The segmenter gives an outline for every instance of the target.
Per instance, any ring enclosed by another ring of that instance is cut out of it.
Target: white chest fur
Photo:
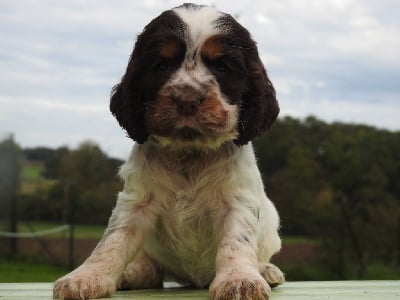
[[[278,226],[278,218],[274,209],[265,195],[260,175],[256,163],[251,144],[239,148],[232,143],[223,146],[217,151],[206,153],[195,153],[177,154],[153,145],[135,145],[130,160],[121,168],[120,175],[125,181],[124,191],[120,193],[116,209],[124,209],[127,217],[132,219],[134,226],[146,232],[144,248],[166,271],[171,273],[179,280],[199,286],[207,286],[215,275],[215,258],[226,215],[232,210],[242,211],[244,216],[253,222],[255,231],[264,224],[271,223],[271,229],[276,230]],[[269,215],[267,219],[261,220],[265,215]]]

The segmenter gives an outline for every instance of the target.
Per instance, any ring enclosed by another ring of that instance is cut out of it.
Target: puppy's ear
[[[280,109],[276,97],[275,89],[268,77],[265,69],[259,57],[255,42],[246,52],[246,62],[248,70],[247,86],[246,91],[243,95],[240,107],[240,111],[238,125],[239,135],[236,141],[236,144],[241,145],[247,144],[249,141],[259,136],[271,127],[277,118]]]
[[[140,99],[134,98],[129,96],[129,93],[125,92],[123,86],[122,81],[119,85],[114,86],[111,97],[110,106],[110,110],[116,118],[120,125],[127,133],[130,138],[139,143],[143,143],[147,140],[148,136],[145,125],[143,111],[143,107],[140,103]]]
[[[155,98],[158,89],[162,84],[162,80],[154,78],[149,71],[149,64],[154,63],[148,50],[157,45],[154,36],[164,36],[165,33],[172,34],[183,34],[182,28],[184,28],[182,22],[173,11],[166,11],[151,21],[138,36],[125,73],[122,78],[121,82],[114,87],[111,94],[110,109],[112,113],[118,121],[120,126],[124,128],[130,137],[138,143],[144,143],[148,138],[149,134],[145,119],[145,113],[149,103]]]
[[[130,58],[126,71],[120,83],[113,87],[111,95],[110,106],[110,110],[117,120],[122,128],[127,132],[128,136],[138,143],[144,143],[147,139],[149,134],[146,129],[144,118],[144,105],[139,81],[140,75],[137,59],[137,50],[136,47]]]

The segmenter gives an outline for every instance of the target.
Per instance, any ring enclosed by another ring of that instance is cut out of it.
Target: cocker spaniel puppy
[[[209,287],[211,299],[268,299],[272,287],[285,281],[282,272],[268,260],[281,248],[281,242],[278,235],[279,219],[276,209],[266,195],[250,141],[261,134],[273,124],[279,111],[274,89],[259,57],[257,48],[248,31],[229,15],[207,6],[185,4],[163,13],[148,24],[139,36],[122,80],[113,89],[110,106],[111,111],[130,138],[136,141],[129,159],[121,168],[120,175],[125,182],[103,237],[89,258],[80,267],[55,282],[54,297],[79,299],[111,296],[116,289],[162,288],[164,273],[184,284],[200,288]]]

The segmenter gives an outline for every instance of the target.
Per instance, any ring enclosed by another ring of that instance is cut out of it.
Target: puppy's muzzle
[[[171,92],[170,96],[175,106],[178,113],[183,116],[191,116],[195,115],[198,111],[201,103],[205,98],[204,94],[200,91],[191,86],[187,85],[181,85],[173,88]]]

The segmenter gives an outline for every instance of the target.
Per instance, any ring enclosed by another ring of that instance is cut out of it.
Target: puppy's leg
[[[141,250],[134,259],[134,260],[127,265],[124,270],[118,282],[118,289],[139,289],[158,288],[162,288],[163,284],[163,273],[161,267],[142,250]]]
[[[144,241],[144,234],[145,230],[143,226],[145,219],[147,224],[151,223],[152,219],[150,214],[146,213],[146,206],[143,205],[136,209],[132,205],[128,197],[127,199],[119,199],[111,217],[109,225],[103,237],[88,259],[79,267],[70,273],[59,279],[55,282],[53,292],[53,297],[63,299],[81,299],[107,297],[111,296],[116,289],[118,280],[128,262],[131,261],[141,248]]]
[[[242,213],[233,211],[226,217],[223,229],[221,242],[217,251],[216,264],[216,276],[210,286],[210,295],[212,300],[251,299],[263,300],[268,299],[271,289],[267,282],[260,274],[257,257],[257,244],[255,234],[255,230],[256,218],[249,213]]]
[[[282,271],[278,267],[273,264],[269,262],[273,254],[277,253],[281,248],[281,241],[279,236],[277,230],[274,230],[274,227],[278,227],[270,224],[265,224],[262,226],[268,230],[263,230],[262,238],[259,242],[258,247],[258,251],[259,269],[260,273],[271,287],[275,287],[285,282],[285,277]]]
[[[110,233],[106,233],[88,259],[79,267],[70,273],[59,279],[55,283],[53,293],[53,298],[83,299],[105,297],[110,297],[116,289],[117,279],[122,272],[127,260],[131,258],[131,253],[135,253],[135,246],[142,244],[140,235],[133,235],[126,229],[119,229]]]

